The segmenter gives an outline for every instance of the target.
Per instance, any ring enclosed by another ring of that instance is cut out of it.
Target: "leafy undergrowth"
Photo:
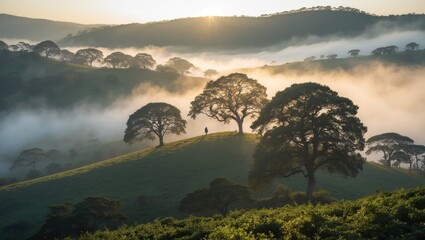
[[[311,204],[295,206],[287,206],[275,209],[247,210],[232,211],[227,217],[216,216],[210,217],[190,217],[182,220],[178,220],[170,217],[156,220],[149,223],[130,227],[123,227],[115,231],[105,231],[92,234],[86,234],[80,237],[81,240],[112,239],[240,239],[425,239],[425,186],[410,190],[401,190],[389,193],[383,192],[354,201],[339,201],[332,204],[322,205],[315,205]]]

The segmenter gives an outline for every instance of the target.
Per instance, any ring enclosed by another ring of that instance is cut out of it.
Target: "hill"
[[[257,142],[256,136],[250,134],[240,137],[234,132],[212,134],[183,140],[167,144],[161,148],[150,148],[89,165],[76,169],[0,188],[0,211],[2,215],[0,222],[0,228],[12,222],[26,219],[30,219],[37,228],[42,224],[50,206],[70,202],[75,203],[88,196],[103,196],[114,199],[119,200],[123,206],[123,212],[129,216],[131,222],[141,222],[151,220],[157,217],[174,216],[179,217],[184,216],[176,210],[185,194],[206,186],[216,177],[224,177],[242,184],[247,184],[247,175],[253,161],[252,154]],[[358,177],[353,179],[321,172],[317,176],[318,187],[328,190],[336,197],[342,199],[355,199],[374,193],[378,190],[388,191],[403,187],[408,188],[424,185],[425,179],[415,177],[399,170],[386,168],[376,164],[368,163]],[[299,176],[278,181],[293,189],[304,191],[306,186],[306,181],[303,177]],[[141,195],[148,200],[145,206],[140,207],[135,200]]]
[[[54,21],[43,19],[36,19],[16,16],[5,14],[0,14],[0,39],[8,38],[15,39],[23,39],[35,41],[52,40],[56,41],[64,37],[69,34],[75,34],[82,31],[101,26],[102,25],[86,25],[67,22],[62,22]]]
[[[179,19],[168,21],[139,24],[131,24],[103,27],[72,36],[68,36],[59,43],[63,46],[74,46],[87,45],[97,47],[107,47],[111,48],[124,47],[145,47],[151,45],[163,47],[171,46],[194,50],[229,50],[268,47],[280,44],[284,46],[290,43],[295,44],[301,39],[311,36],[341,36],[348,37],[358,35],[379,22],[384,22],[386,26],[396,27],[400,29],[407,29],[414,23],[416,29],[425,29],[425,15],[381,16],[370,15],[360,11],[334,10],[324,7],[319,10],[311,11],[306,10],[258,17],[203,17]]]
[[[173,71],[155,71],[147,69],[124,69],[96,68],[45,59],[35,53],[0,51],[0,111],[21,108],[49,108],[66,110],[82,104],[94,105],[101,108],[109,106],[118,99],[130,96],[136,88],[143,83],[158,87],[170,92],[183,92],[188,91],[195,87],[200,87],[205,83],[205,79],[201,78],[186,76]]]

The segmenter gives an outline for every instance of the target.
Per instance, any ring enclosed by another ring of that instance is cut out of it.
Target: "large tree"
[[[349,54],[351,55],[349,56],[355,57],[359,55],[360,50],[358,49],[351,49],[353,50],[349,50],[348,53]]]
[[[93,62],[98,61],[100,61],[99,62],[103,60],[103,53],[99,50],[92,48],[89,48],[85,49],[81,49],[77,51],[73,60],[74,63],[92,66]]]
[[[403,154],[404,152],[407,156],[407,157],[404,162],[408,164],[409,164],[409,170],[410,174],[412,171],[412,167],[413,163],[416,163],[416,167],[419,171],[420,167],[419,164],[421,156],[425,156],[425,147],[424,145],[410,144],[403,144],[401,147]]]
[[[118,68],[117,67],[121,68],[125,68],[129,67],[133,59],[133,57],[129,55],[125,54],[121,52],[114,52],[112,53],[106,57],[105,56],[104,62],[110,65],[114,68]]]
[[[357,152],[364,149],[364,134],[367,129],[356,115],[358,108],[352,101],[339,95],[328,87],[315,83],[310,83],[295,84],[276,94],[269,104],[262,110],[258,119],[252,124],[252,128],[258,130],[262,137],[257,147],[254,155],[255,161],[249,175],[250,187],[259,188],[269,185],[275,177],[287,177],[297,174],[301,174],[308,179],[307,196],[310,200],[316,183],[315,173],[317,169],[324,169],[330,172],[338,172],[344,175],[355,177],[362,169],[365,159]]]
[[[142,107],[131,115],[129,117],[124,137],[124,142],[128,143],[132,143],[137,141],[141,141],[146,139],[150,140],[154,140],[156,135],[159,140],[159,146],[164,146],[164,135],[169,133],[178,134],[185,133],[186,121],[181,117],[179,109],[170,104],[158,102],[160,103],[150,103]]]
[[[58,56],[60,56],[61,52],[61,50],[58,46],[57,44],[52,41],[48,40],[47,40],[39,43],[34,46],[33,51],[46,58]]]
[[[412,144],[415,142],[411,138],[395,133],[389,132],[391,133],[385,133],[373,136],[369,138],[366,142],[368,148],[366,152],[368,155],[374,152],[382,152],[383,157],[380,161],[388,167],[391,167],[393,161],[397,161],[402,154],[397,153],[403,150],[403,146]]]
[[[407,44],[406,45],[405,47],[406,51],[414,51],[418,49],[419,49],[419,44],[418,44],[415,42],[411,42]]]
[[[139,53],[134,56],[130,66],[132,68],[153,69],[156,64],[156,62],[151,55],[144,53]]]
[[[245,74],[239,73],[233,73],[229,75],[221,77],[215,81],[211,81],[207,83],[202,93],[195,98],[191,103],[190,111],[188,115],[192,118],[195,119],[198,114],[204,114],[211,118],[218,120],[220,122],[229,123],[230,119],[236,121],[238,125],[239,134],[243,134],[243,123],[246,117],[255,117],[268,102],[267,100],[266,87],[258,83],[257,80],[250,78]]]
[[[10,170],[14,170],[18,167],[31,167],[33,171],[34,170],[35,170],[37,165],[40,161],[44,160],[46,155],[45,154],[43,150],[39,148],[31,148],[33,149],[28,149],[21,152],[14,162]]]

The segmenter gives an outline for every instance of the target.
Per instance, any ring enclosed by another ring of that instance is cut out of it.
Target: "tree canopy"
[[[8,50],[8,45],[4,42],[0,40],[0,50]]]
[[[124,142],[128,143],[132,143],[137,141],[141,141],[146,139],[150,140],[154,140],[156,135],[159,140],[159,146],[164,146],[164,135],[169,133],[178,134],[185,133],[186,121],[181,117],[179,109],[167,103],[158,102],[160,103],[150,103],[142,107],[131,115],[129,117],[124,137]]]
[[[37,44],[33,47],[33,51],[37,53],[46,58],[57,56],[60,56],[61,54],[61,50],[58,46],[57,44],[52,41],[48,40],[44,41],[43,41]]]
[[[331,173],[336,172],[353,177],[357,175],[362,168],[365,160],[357,151],[363,150],[365,141],[363,136],[367,129],[356,115],[358,108],[352,101],[339,95],[328,87],[314,82],[295,84],[277,93],[261,112],[259,118],[250,126],[263,135],[254,154],[255,161],[249,175],[250,186],[257,189],[269,185],[272,180],[277,177],[287,177],[297,174],[301,174],[308,179],[307,196],[310,200],[316,183],[315,174],[317,169],[324,169]]]
[[[129,67],[132,62],[133,58],[132,56],[125,54],[121,52],[114,52],[112,53],[106,57],[105,56],[104,62],[110,65],[114,68],[118,68],[117,67],[121,68],[125,68]]]
[[[418,44],[415,42],[411,42],[407,44],[406,43],[405,49],[408,51],[414,51],[419,49],[419,44]]]
[[[196,67],[191,63],[185,59],[184,59],[177,57],[173,57],[168,60],[165,65],[166,66],[174,69],[181,74],[184,74],[193,69],[196,69]]]
[[[152,69],[156,64],[156,62],[151,55],[144,53],[139,53],[134,56],[131,65],[129,66],[133,68]]]
[[[45,158],[45,154],[43,150],[39,148],[31,148],[33,149],[28,149],[21,152],[14,162],[10,170],[12,170],[18,167],[31,167],[34,171],[36,168],[37,164]]]
[[[359,55],[360,50],[358,49],[351,49],[353,50],[349,50],[348,53],[349,54],[351,55],[349,56],[355,57]]]
[[[103,53],[99,50],[92,48],[89,48],[85,49],[81,49],[77,51],[73,60],[75,63],[80,64],[92,66],[93,62],[98,61],[102,61],[103,59]]]
[[[198,114],[204,114],[220,122],[229,123],[230,119],[236,121],[238,125],[239,133],[243,135],[243,123],[246,117],[255,117],[265,105],[268,101],[265,87],[257,82],[257,80],[250,78],[245,74],[239,73],[233,73],[229,75],[221,77],[215,81],[211,81],[207,83],[202,93],[194,98],[196,99],[191,102],[190,113],[187,115],[194,119],[195,119]]]
[[[228,212],[231,205],[240,202],[247,202],[251,199],[249,191],[246,187],[224,178],[216,178],[209,184],[209,188],[200,189],[186,195],[186,196],[181,202],[179,208],[180,211],[191,212],[195,212],[209,210],[213,210],[217,211],[224,216],[226,216]]]
[[[397,161],[397,156],[401,156],[399,152],[403,151],[403,146],[412,144],[415,142],[411,138],[401,135],[397,133],[389,132],[390,133],[385,133],[373,136],[369,138],[366,142],[368,148],[366,152],[368,155],[374,152],[382,152],[383,155],[381,161],[383,163],[388,167],[391,167],[393,161]]]

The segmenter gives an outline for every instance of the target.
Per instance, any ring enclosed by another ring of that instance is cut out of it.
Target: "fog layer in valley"
[[[128,116],[141,107],[150,102],[166,102],[174,105],[181,110],[182,116],[188,120],[187,134],[179,136],[167,135],[164,141],[169,142],[174,140],[203,134],[203,128],[208,127],[210,132],[227,131],[236,131],[237,125],[233,122],[225,125],[201,115],[195,120],[187,119],[187,115],[191,101],[202,91],[202,87],[186,92],[185,94],[177,93],[172,94],[160,88],[144,85],[134,91],[133,95],[116,101],[108,108],[100,110],[89,105],[81,105],[69,111],[37,110],[30,109],[11,112],[0,119],[0,154],[15,157],[21,150],[37,147],[47,150],[54,148],[66,152],[71,148],[88,146],[93,139],[101,143],[122,139]],[[366,137],[385,132],[396,132],[410,137],[420,144],[425,144],[423,129],[425,125],[425,114],[424,110],[425,69],[421,67],[404,67],[384,65],[378,62],[370,66],[359,68],[345,72],[340,71],[324,72],[318,70],[314,73],[285,72],[275,76],[266,70],[247,71],[248,75],[267,87],[269,99],[277,92],[295,83],[312,81],[328,85],[342,96],[349,98],[359,107],[359,117],[368,128]],[[171,57],[179,56],[188,60],[203,70],[211,68],[219,70],[224,74],[230,73],[232,69],[262,66],[268,64],[278,64],[305,59],[305,57],[335,54],[345,58],[349,49],[361,49],[360,55],[369,55],[372,50],[380,46],[397,45],[402,51],[405,44],[414,41],[420,44],[422,49],[425,45],[425,32],[410,30],[388,32],[384,34],[367,34],[354,39],[339,38],[325,39],[314,37],[307,39],[298,39],[299,44],[293,47],[265,49],[252,53],[184,53],[172,48],[118,49],[101,49],[105,56],[114,51],[120,51],[133,55],[139,52],[149,53],[161,64]],[[9,167],[11,163],[6,158],[2,158],[0,168],[0,176],[10,175]],[[245,132],[250,132],[250,119],[244,125]],[[152,145],[158,144],[154,141]]]

